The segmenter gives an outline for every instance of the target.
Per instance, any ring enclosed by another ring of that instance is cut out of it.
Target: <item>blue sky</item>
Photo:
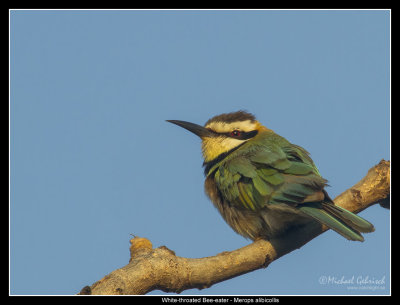
[[[253,112],[264,125],[309,151],[323,176],[330,181],[329,193],[333,198],[357,182],[381,159],[390,160],[390,12],[386,10],[315,11],[237,10],[92,11],[12,10],[10,17],[10,294],[76,294],[84,285],[90,285],[115,269],[128,264],[130,234],[149,238],[155,247],[165,245],[182,257],[202,257],[236,249],[251,243],[230,229],[205,195],[200,140],[192,134],[164,121],[171,118],[203,124],[213,115],[243,109]],[[350,242],[333,232],[326,232],[303,247],[275,261],[268,267],[201,290],[187,290],[181,294],[244,294],[272,295],[301,294],[390,294],[390,212],[376,205],[360,214],[375,225],[376,232],[365,235],[365,243]],[[339,279],[355,277],[383,279],[384,284],[375,288],[321,283],[322,276]],[[159,290],[150,294],[165,294]]]

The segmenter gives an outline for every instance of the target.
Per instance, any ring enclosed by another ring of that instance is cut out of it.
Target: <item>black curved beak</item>
[[[201,138],[206,137],[215,137],[216,135],[215,133],[208,129],[200,125],[184,121],[176,120],[166,120],[166,121],[177,125],[188,130]]]

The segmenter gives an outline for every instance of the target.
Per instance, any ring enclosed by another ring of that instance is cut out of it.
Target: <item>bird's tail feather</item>
[[[361,241],[365,241],[360,232],[374,232],[374,227],[371,223],[360,217],[330,202],[324,202],[322,203],[307,203],[298,208],[306,214],[311,217],[350,240]]]
[[[372,224],[363,218],[339,206],[335,205],[331,203],[325,203],[326,202],[322,203],[322,205],[325,210],[330,212],[333,216],[334,215],[345,223],[350,227],[355,229],[361,232],[366,233],[375,231],[373,224]]]

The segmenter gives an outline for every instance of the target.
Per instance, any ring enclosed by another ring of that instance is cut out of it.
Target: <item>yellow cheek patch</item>
[[[212,160],[216,158],[223,153],[224,153],[236,147],[246,141],[244,140],[240,140],[232,138],[220,137],[214,137],[212,138],[203,138],[202,145],[202,150],[204,161],[207,162]]]

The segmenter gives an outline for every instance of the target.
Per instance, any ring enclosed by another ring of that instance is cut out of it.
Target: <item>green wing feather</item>
[[[282,138],[274,136],[272,141],[264,141],[262,146],[251,155],[247,156],[251,164],[256,167],[257,178],[262,180],[263,184],[253,178],[252,183],[256,186],[256,190],[264,197],[264,203],[271,204],[276,204],[283,203],[296,205],[304,202],[305,198],[321,191],[326,184],[326,180],[321,177],[316,167],[306,151],[300,147],[291,144]]]
[[[307,152],[296,146],[293,146],[283,138],[278,136],[270,138],[264,138],[260,141],[250,143],[251,147],[246,143],[240,148],[229,155],[223,160],[212,167],[208,175],[213,173],[216,184],[218,188],[225,198],[237,206],[253,210],[261,208],[266,204],[279,204],[283,203],[296,205],[303,202],[306,197],[321,191],[325,185],[326,180],[321,177],[312,161],[308,156]],[[281,148],[282,144],[289,146],[284,149]]]
[[[291,144],[283,138],[275,134],[270,134],[255,140],[250,141],[244,144],[210,169],[208,176],[213,174],[217,187],[223,196],[231,203],[240,208],[256,211],[269,204],[286,204],[297,208],[304,213],[329,227],[350,240],[364,240],[359,232],[372,232],[374,228],[372,224],[360,217],[344,209],[334,205],[324,190],[327,181],[321,175],[310,157],[308,152],[299,146]],[[311,198],[311,202],[306,201]]]

